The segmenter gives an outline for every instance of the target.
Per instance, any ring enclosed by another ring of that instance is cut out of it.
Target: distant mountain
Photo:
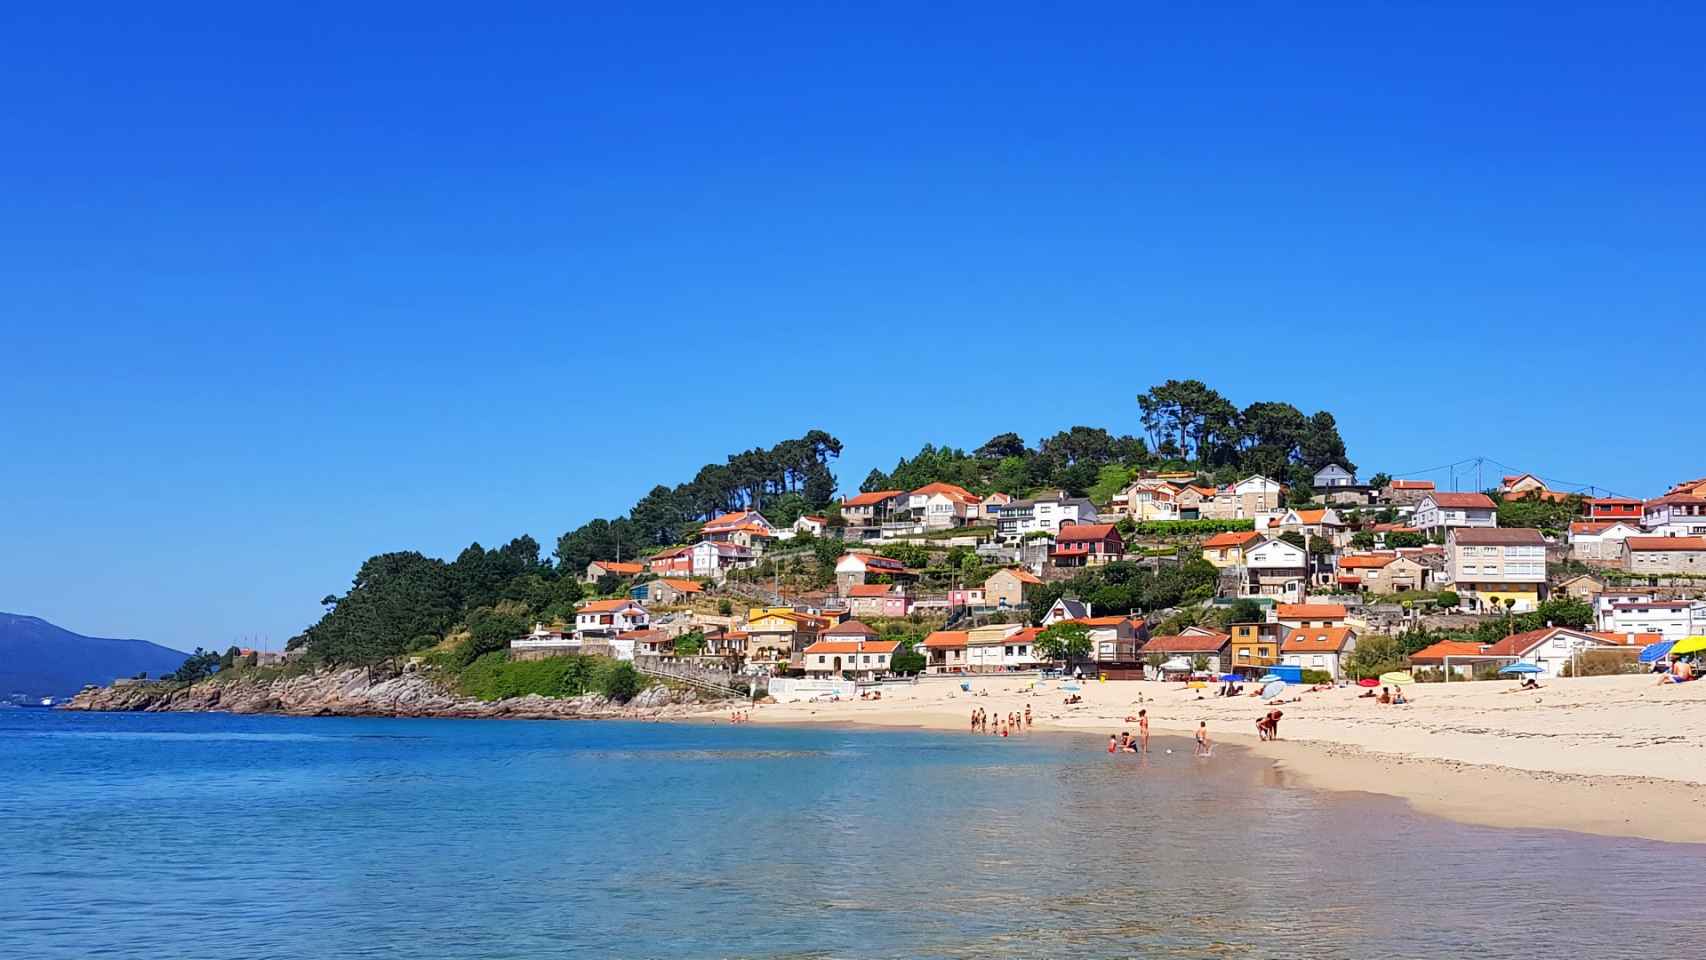
[[[0,699],[20,692],[34,697],[69,696],[88,683],[106,684],[119,677],[128,677],[146,671],[151,678],[171,673],[189,656],[185,653],[142,640],[86,637],[54,625],[37,617],[0,613]]]

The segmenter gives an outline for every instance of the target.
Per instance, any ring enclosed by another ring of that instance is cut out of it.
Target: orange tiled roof
[[[1385,567],[1397,559],[1396,554],[1365,554],[1344,556],[1339,559],[1339,568],[1370,569],[1377,569]]]
[[[844,499],[843,506],[872,506],[893,498],[905,495],[905,491],[893,490],[875,491],[859,494],[851,498]]]
[[[629,606],[639,607],[639,605],[630,599],[620,598],[619,599],[597,600],[588,602],[579,607],[577,613],[594,613],[615,612]]]
[[[1224,532],[1210,537],[1202,543],[1204,548],[1213,549],[1241,546],[1261,537],[1257,531],[1246,531]]]
[[[1410,659],[1413,664],[1427,664],[1442,663],[1445,656],[1475,656],[1482,655],[1482,646],[1477,642],[1448,640],[1435,643],[1411,655]]]
[[[981,502],[980,498],[960,486],[941,482],[935,482],[911,491],[912,496],[929,496],[939,494],[965,504],[973,504]]]
[[[1354,633],[1347,627],[1312,627],[1292,629],[1281,644],[1281,651],[1290,653],[1303,652],[1335,652],[1342,649]]]
[[[679,591],[687,593],[696,593],[704,591],[702,585],[695,581],[689,580],[664,578],[660,581]]]
[[[1391,483],[1392,489],[1407,490],[1427,490],[1431,491],[1435,489],[1435,483],[1431,481],[1395,479]]]
[[[805,648],[803,653],[807,655],[820,654],[856,654],[860,653],[877,654],[892,654],[899,645],[899,641],[849,640],[820,640]]]
[[[937,649],[946,649],[963,648],[967,646],[968,631],[934,631],[926,637],[923,644],[926,648]]]
[[[856,584],[848,587],[845,595],[849,597],[864,598],[883,597],[891,595],[892,586],[885,584]]]
[[[597,565],[610,573],[633,574],[644,572],[646,568],[643,563],[607,561],[592,561]]]
[[[1630,537],[1624,541],[1628,548],[1633,552],[1706,551],[1706,536],[1680,536],[1678,537]]]

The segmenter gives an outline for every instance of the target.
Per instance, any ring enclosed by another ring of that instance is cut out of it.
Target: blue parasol
[[[1520,661],[1506,666],[1497,671],[1501,674],[1536,674],[1544,672],[1542,668],[1535,664],[1522,661]]]
[[[1644,646],[1639,654],[1638,660],[1642,663],[1652,663],[1663,659],[1668,655],[1675,644],[1675,640],[1670,641],[1662,641]]]

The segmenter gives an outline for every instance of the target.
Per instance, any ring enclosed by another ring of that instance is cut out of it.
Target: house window
[[[819,655],[818,660],[820,664],[826,663],[827,659],[825,655]]]

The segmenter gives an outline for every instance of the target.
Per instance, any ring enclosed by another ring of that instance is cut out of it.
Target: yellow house
[[[1204,541],[1202,549],[1202,558],[1218,568],[1222,568],[1245,565],[1244,553],[1249,547],[1262,541],[1262,535],[1253,531],[1219,533]]]
[[[1231,636],[1229,655],[1232,671],[1257,672],[1280,662],[1280,647],[1289,629],[1278,623],[1261,622],[1234,624],[1230,626]]]
[[[753,608],[743,632],[747,635],[746,658],[749,663],[778,664],[786,662],[817,640],[819,634],[830,625],[827,619],[800,613],[786,607]]]

